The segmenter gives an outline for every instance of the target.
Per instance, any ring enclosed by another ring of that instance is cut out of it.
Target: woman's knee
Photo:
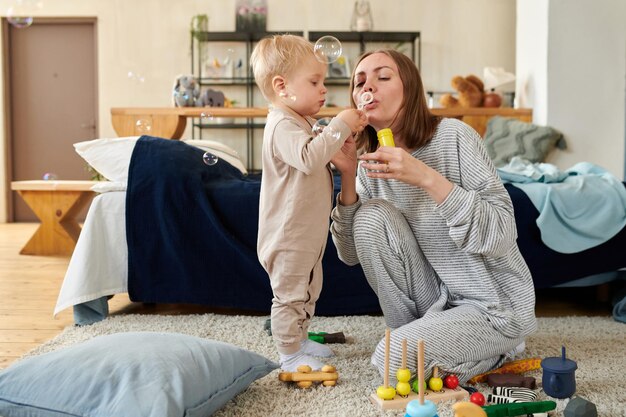
[[[384,232],[390,223],[389,220],[402,215],[393,204],[383,199],[372,199],[363,203],[355,215],[354,220],[354,229],[353,231],[355,236],[359,235],[365,238],[368,236],[376,236]]]

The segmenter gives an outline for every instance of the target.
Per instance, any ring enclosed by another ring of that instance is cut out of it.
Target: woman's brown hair
[[[399,76],[403,84],[403,100],[400,107],[402,109],[395,117],[393,122],[398,121],[398,125],[394,129],[394,134],[402,135],[405,145],[410,149],[417,149],[428,143],[433,136],[441,118],[434,115],[429,111],[421,78],[418,69],[410,58],[402,53],[392,49],[382,49],[364,53],[357,59],[350,82],[350,100],[352,107],[357,107],[352,96],[355,80],[354,73],[359,63],[365,58],[376,53],[383,53],[392,58],[398,67]],[[376,132],[372,126],[367,126],[357,140],[358,150],[363,148],[368,152],[372,152],[379,146]]]

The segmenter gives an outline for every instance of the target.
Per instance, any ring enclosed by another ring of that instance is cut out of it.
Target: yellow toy
[[[279,380],[285,382],[296,382],[296,385],[301,388],[308,388],[312,386],[313,382],[320,382],[324,386],[335,386],[339,377],[335,367],[330,365],[326,365],[322,367],[321,371],[312,372],[311,366],[306,365],[302,365],[297,368],[297,372],[280,372],[278,376]]]
[[[459,402],[452,405],[452,408],[455,412],[454,417],[487,417],[487,415],[483,408],[471,402]]]
[[[385,369],[384,380],[383,385],[378,387],[376,394],[380,399],[385,400],[391,400],[395,397],[396,393],[395,389],[389,385],[389,359],[390,337],[390,329],[386,329],[385,336]]]
[[[384,382],[382,386],[378,387],[376,393],[372,393],[369,398],[373,404],[383,410],[394,409],[403,409],[407,408],[409,403],[422,397],[422,399],[410,408],[421,408],[424,404],[423,397],[427,397],[427,403],[435,403],[440,401],[457,400],[467,400],[470,394],[465,390],[457,386],[453,389],[444,387],[437,391],[424,389],[417,393],[410,391],[404,396],[405,388],[403,383],[407,383],[406,374],[411,372],[406,368],[406,353],[403,342],[402,360],[402,364],[396,375],[398,380],[397,391],[393,386],[389,386],[389,368],[390,330],[386,328],[385,339],[385,361]],[[418,386],[425,387],[424,376],[424,342],[419,340],[417,352],[417,366]]]
[[[400,396],[405,397],[411,392],[411,386],[409,382],[411,378],[411,374],[410,370],[406,367],[407,345],[407,340],[403,338],[402,343],[402,363],[401,368],[398,369],[396,373],[396,378],[398,382],[396,386],[396,391]]]

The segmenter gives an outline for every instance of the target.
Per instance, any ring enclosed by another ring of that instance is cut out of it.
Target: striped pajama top
[[[536,323],[534,312],[535,300],[532,277],[516,243],[517,234],[512,202],[482,144],[482,140],[476,132],[462,121],[443,118],[440,123],[433,138],[429,143],[413,152],[413,156],[437,171],[455,185],[445,200],[438,206],[423,189],[395,180],[368,178],[364,169],[359,168],[357,175],[357,192],[360,200],[349,206],[336,205],[333,211],[331,231],[340,259],[350,265],[359,264],[352,232],[353,217],[362,203],[370,199],[384,199],[393,203],[406,219],[413,232],[422,251],[441,281],[449,289],[448,307],[471,304],[490,316],[489,320],[499,332],[510,338],[523,337],[535,331]]]

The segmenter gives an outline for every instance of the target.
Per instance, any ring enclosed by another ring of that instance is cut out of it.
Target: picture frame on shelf
[[[349,60],[346,56],[342,55],[335,61],[330,63],[328,67],[328,78],[349,78],[351,74],[351,70]]]
[[[237,0],[236,5],[236,32],[266,32],[267,12],[267,0]]]

